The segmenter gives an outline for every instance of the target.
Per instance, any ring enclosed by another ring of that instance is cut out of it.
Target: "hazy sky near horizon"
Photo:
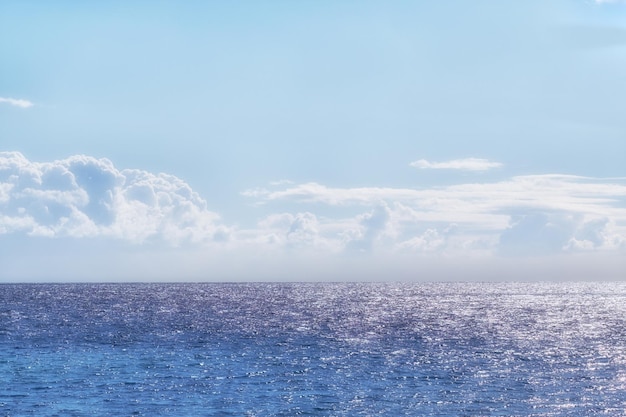
[[[61,280],[310,280],[617,279],[626,278],[626,7],[625,1],[559,0],[419,2],[393,1],[89,2],[2,1],[0,9],[0,281]]]

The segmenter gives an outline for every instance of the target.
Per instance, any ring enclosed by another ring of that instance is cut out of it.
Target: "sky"
[[[57,281],[308,281],[411,280],[415,281],[516,280],[626,280],[626,20],[626,2],[582,0],[466,1],[293,1],[185,2],[163,1],[55,2],[6,0],[0,8],[0,282]]]

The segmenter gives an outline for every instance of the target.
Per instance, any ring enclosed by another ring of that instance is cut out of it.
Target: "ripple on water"
[[[445,284],[371,283],[363,284],[128,284],[0,285],[0,415],[164,415],[173,413],[189,415],[431,415],[436,416],[481,415],[577,416],[584,415],[619,415],[626,407],[626,286],[617,283],[553,284]]]

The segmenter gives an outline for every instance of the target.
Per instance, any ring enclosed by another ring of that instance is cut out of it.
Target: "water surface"
[[[611,416],[622,415],[626,405],[626,285],[617,283],[501,284],[420,284],[400,283],[316,284],[8,284],[0,285],[0,416],[78,416],[89,415],[282,416],[305,415],[336,416]]]

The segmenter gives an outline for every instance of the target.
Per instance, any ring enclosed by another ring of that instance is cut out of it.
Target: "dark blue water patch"
[[[140,415],[259,416],[326,415],[544,416],[619,415],[626,406],[626,286],[618,284],[367,284],[126,284],[0,285],[0,415]]]

